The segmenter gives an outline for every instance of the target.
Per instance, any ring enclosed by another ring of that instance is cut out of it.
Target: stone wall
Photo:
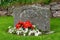
[[[15,7],[13,11],[14,21],[14,27],[16,23],[20,20],[24,21],[29,20],[35,25],[37,25],[37,28],[43,31],[50,31],[50,20],[49,22],[50,18],[50,7],[48,6],[44,7],[46,6],[34,5],[24,5],[26,6]]]
[[[0,16],[5,16],[7,13],[7,11],[0,11]]]
[[[54,2],[50,4],[51,10],[51,14],[52,12],[53,17],[60,17],[60,3]]]

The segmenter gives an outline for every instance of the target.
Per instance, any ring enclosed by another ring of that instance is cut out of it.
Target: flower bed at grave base
[[[8,32],[14,34],[26,36],[32,36],[30,35],[38,36],[42,34],[37,28],[37,26],[32,24],[28,19],[27,21],[23,22],[24,21],[19,21],[16,25],[16,27],[10,27],[12,26],[7,27],[9,28]]]

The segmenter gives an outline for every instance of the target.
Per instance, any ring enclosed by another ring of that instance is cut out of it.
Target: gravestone
[[[49,19],[50,13],[50,8],[48,7],[43,6],[43,7],[39,5],[29,5],[27,6],[26,4],[25,6],[15,7],[13,11],[14,17],[14,27],[19,20],[23,21],[30,20],[32,24],[36,25],[38,29],[42,30],[43,31],[50,31],[50,22],[49,21],[50,17]]]

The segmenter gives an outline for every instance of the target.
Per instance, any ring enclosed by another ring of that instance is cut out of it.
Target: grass
[[[55,31],[56,32],[52,34],[37,36],[39,37],[33,36],[20,36],[12,34],[10,34],[7,32],[8,26],[14,25],[13,24],[14,21],[12,16],[7,16],[9,17],[5,16],[2,16],[4,17],[0,17],[0,40],[60,40],[60,18],[51,18],[50,22],[51,30]]]

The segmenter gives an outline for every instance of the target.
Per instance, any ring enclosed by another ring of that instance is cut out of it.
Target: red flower
[[[16,24],[16,29],[18,29],[22,26],[20,24]]]
[[[16,24],[16,29],[19,29],[20,27],[25,28],[29,28],[33,29],[32,23],[29,21],[24,22],[20,21]]]
[[[20,21],[16,24],[16,29],[20,29],[18,28],[22,27],[23,23],[24,22]]]
[[[23,28],[32,28],[32,25],[30,21],[27,21],[23,23]]]

